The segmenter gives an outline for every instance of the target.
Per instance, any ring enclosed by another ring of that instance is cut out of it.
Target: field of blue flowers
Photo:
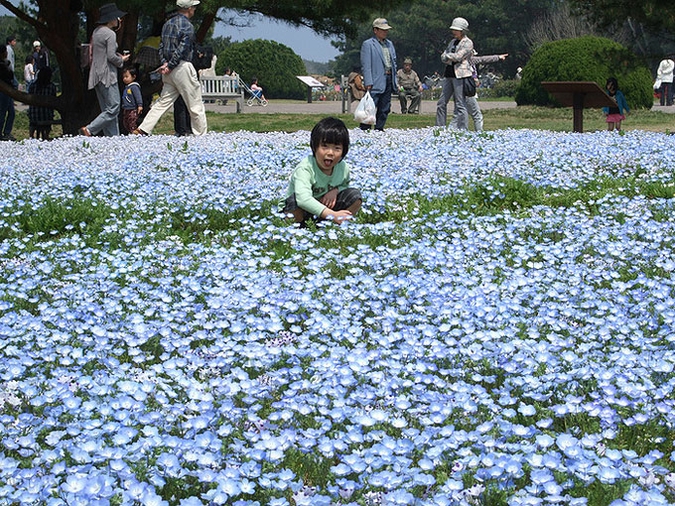
[[[276,209],[294,165],[309,152],[309,132],[214,134],[182,141],[173,137],[64,139],[3,144],[0,177],[0,502],[5,505],[514,505],[651,505],[675,503],[675,137],[647,132],[556,133],[513,129],[477,134],[431,128],[367,134],[353,129],[348,161],[365,201],[363,211],[354,222],[300,229],[286,223]]]

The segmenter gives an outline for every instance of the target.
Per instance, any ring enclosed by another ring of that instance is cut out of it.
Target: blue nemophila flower
[[[586,503],[566,496],[570,483],[638,484],[621,501],[659,504],[672,470],[663,461],[663,435],[650,429],[672,425],[674,379],[672,277],[672,201],[645,195],[632,181],[668,188],[672,181],[675,145],[667,135],[645,132],[573,134],[506,130],[481,137],[431,129],[389,131],[376,138],[354,131],[350,159],[354,181],[364,194],[363,216],[403,212],[409,219],[358,220],[343,228],[328,224],[313,232],[278,224],[261,206],[283,195],[291,168],[308,153],[307,134],[210,134],[185,144],[167,136],[148,139],[94,139],[85,147],[76,139],[60,139],[35,151],[33,143],[9,146],[0,168],[0,226],[8,237],[0,245],[0,333],[0,423],[4,453],[0,475],[2,497],[39,503],[55,490],[72,502],[105,503],[112,488],[126,503],[167,504],[176,498],[160,496],[178,481],[189,484],[185,500],[253,505],[247,496],[259,492],[323,505],[342,500],[348,480],[362,502],[458,504],[481,499],[482,487],[465,489],[463,480],[482,478],[482,485],[506,492],[509,504]],[[79,215],[58,230],[51,224],[33,235],[22,232],[23,208],[39,211],[46,205],[81,201],[110,213],[100,233]],[[578,189],[578,202],[528,207],[510,185],[516,181],[561,200]],[[303,494],[306,469],[322,469],[326,485]],[[466,209],[425,210],[426,198],[462,202]],[[640,434],[641,449],[631,448],[632,433]],[[625,184],[595,192],[607,180]]]

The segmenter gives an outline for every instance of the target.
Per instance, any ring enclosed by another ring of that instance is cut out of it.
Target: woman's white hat
[[[465,31],[469,28],[469,24],[467,20],[461,17],[456,17],[458,18],[453,19],[452,23],[450,27],[450,30],[454,30]]]

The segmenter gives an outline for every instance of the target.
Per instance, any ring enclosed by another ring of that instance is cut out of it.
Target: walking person
[[[675,62],[669,55],[660,62],[657,72],[657,81],[660,81],[660,99],[659,101],[661,106],[673,106],[673,82],[675,67]]]
[[[468,115],[464,91],[464,79],[472,79],[473,72],[469,60],[473,53],[473,42],[466,35],[469,25],[466,19],[458,17],[453,20],[450,29],[453,35],[453,39],[441,56],[441,61],[446,65],[442,87],[442,93],[437,103],[436,120],[436,126],[446,126],[447,118],[447,105],[450,99],[453,98],[455,108],[454,113],[457,117],[457,128],[468,129]]]
[[[124,55],[117,52],[116,32],[121,26],[122,18],[127,12],[121,11],[113,2],[102,6],[99,10],[99,19],[91,39],[92,60],[88,82],[88,89],[94,89],[96,93],[101,112],[93,121],[79,129],[80,134],[86,136],[97,135],[100,131],[106,136],[114,136],[119,135],[119,117],[121,98],[118,83],[118,71],[130,57],[129,53]]]
[[[189,20],[194,16],[199,0],[177,0],[178,13],[167,21],[163,26],[159,51],[162,64],[158,71],[162,75],[163,87],[160,97],[150,110],[141,124],[133,133],[141,135],[151,134],[162,115],[172,106],[179,96],[183,98],[189,111],[192,130],[193,135],[204,135],[207,131],[207,124],[204,106],[202,99],[201,87],[196,70],[191,62],[194,45],[194,27]]]
[[[397,71],[396,54],[393,43],[388,40],[388,31],[392,28],[384,18],[377,18],[372,22],[373,36],[362,43],[360,55],[364,85],[369,92],[376,106],[376,117],[375,130],[383,131],[391,106],[391,98],[393,90],[397,89],[396,75]],[[369,130],[371,125],[361,124],[360,129]]]

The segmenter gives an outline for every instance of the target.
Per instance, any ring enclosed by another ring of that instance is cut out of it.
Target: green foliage
[[[591,1],[585,0],[568,0],[572,6],[601,26],[615,30],[620,27],[630,18],[635,25],[641,25],[642,29],[647,29],[656,33],[663,31],[666,36],[675,29],[675,4],[671,2],[636,2],[632,0],[595,0]]]
[[[305,86],[295,77],[299,75],[306,75],[306,70],[301,58],[288,47],[273,41],[258,39],[229,44],[219,55],[216,70],[219,75],[224,73],[224,68],[229,67],[236,71],[249,86],[253,77],[257,77],[267,99],[274,98],[293,98],[300,99],[304,97],[306,93]]]
[[[515,98],[518,105],[553,105],[554,101],[541,85],[541,81],[594,81],[604,88],[607,78],[616,76],[621,90],[625,95],[630,108],[649,108],[653,105],[652,88],[652,79],[649,69],[632,53],[621,45],[606,38],[587,36],[574,39],[561,40],[544,44],[536,50],[523,70],[523,77]]]
[[[418,0],[381,13],[393,27],[390,37],[395,46],[400,63],[405,56],[413,58],[413,69],[421,76],[432,75],[434,71],[442,72],[444,68],[439,56],[453,38],[449,28],[452,19],[457,16],[465,17],[470,23],[468,35],[473,41],[480,54],[491,54],[510,53],[507,60],[496,65],[499,71],[507,75],[514,75],[517,67],[525,64],[528,52],[527,29],[532,22],[557,4],[554,0],[519,0],[515,3],[510,0]],[[340,45],[342,54],[335,59],[335,75],[348,75],[354,66],[359,65],[359,49],[363,41],[372,35],[371,20],[359,26],[358,32]]]
[[[86,232],[91,235],[100,233],[109,217],[113,214],[113,210],[106,206],[98,204],[87,198],[75,197],[61,201],[46,197],[42,206],[36,207],[26,204],[21,208],[12,210],[12,217],[10,222],[5,226],[0,225],[0,239],[6,239],[21,234],[28,234],[34,236],[39,240],[47,240],[59,235],[82,234]]]
[[[496,82],[492,88],[487,89],[479,88],[479,94],[481,98],[498,98],[513,97],[516,95],[520,82],[513,79],[504,79]]]

